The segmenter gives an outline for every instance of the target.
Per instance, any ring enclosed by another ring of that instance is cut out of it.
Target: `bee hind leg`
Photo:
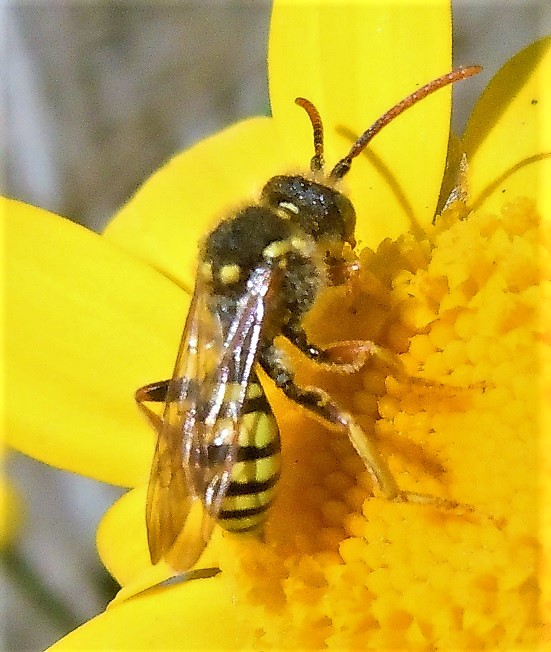
[[[148,384],[138,389],[135,393],[135,399],[139,406],[146,402],[166,402],[170,380],[164,380]]]
[[[162,425],[162,418],[157,412],[147,405],[149,403],[165,403],[168,393],[170,380],[164,380],[148,384],[138,389],[135,393],[135,400],[140,410],[146,417],[155,430],[159,432]]]

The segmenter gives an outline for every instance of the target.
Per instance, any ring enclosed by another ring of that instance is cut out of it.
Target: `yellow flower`
[[[517,56],[497,75],[475,110],[466,132],[468,203],[455,202],[432,224],[447,153],[450,95],[444,90],[408,111],[380,134],[367,154],[356,160],[345,182],[357,211],[362,273],[353,288],[326,296],[307,326],[319,342],[356,338],[374,339],[399,357],[407,374],[374,362],[355,376],[334,380],[308,367],[299,376],[326,385],[376,439],[402,489],[430,494],[473,506],[455,510],[376,499],[366,471],[347,440],[321,428],[267,387],[281,426],[284,464],[279,497],[270,514],[263,541],[216,532],[199,565],[220,567],[221,574],[131,596],[170,575],[165,565],[150,567],[144,525],[145,491],[154,438],[132,403],[135,388],[170,374],[186,308],[183,289],[192,290],[197,239],[231,206],[254,201],[265,180],[277,173],[306,167],[312,152],[310,127],[292,99],[304,95],[318,105],[326,126],[326,160],[335,161],[347,151],[351,138],[412,89],[450,69],[450,18],[447,3],[341,3],[280,3],[273,13],[270,51],[270,74],[273,117],[247,120],[181,154],[149,180],[100,237],[38,209],[6,201],[9,251],[8,435],[11,445],[50,464],[132,488],[105,516],[98,533],[99,554],[123,588],[112,607],[58,643],[58,649],[145,649],[476,648],[536,644],[551,611],[551,591],[544,581],[549,565],[543,545],[549,537],[549,451],[550,343],[546,299],[551,288],[550,233],[546,219],[551,213],[549,178],[551,40],[541,41]]]

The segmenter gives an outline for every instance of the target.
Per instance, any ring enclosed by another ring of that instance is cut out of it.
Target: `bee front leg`
[[[348,260],[341,258],[332,259],[326,260],[328,277],[327,279],[330,286],[338,286],[349,285],[357,283],[360,275],[361,265],[359,259],[355,258]]]
[[[309,358],[318,364],[327,367],[331,370],[340,373],[355,373],[365,364],[370,357],[375,357],[398,372],[398,376],[407,375],[398,358],[388,350],[368,340],[348,340],[322,347],[316,345],[310,342],[303,328],[298,324],[291,323],[285,325],[282,329],[283,335],[298,349]]]

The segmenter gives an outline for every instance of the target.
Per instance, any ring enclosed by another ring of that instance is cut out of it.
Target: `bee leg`
[[[283,335],[298,349],[311,360],[333,372],[348,374],[358,372],[370,358],[375,358],[389,369],[396,380],[427,388],[446,388],[458,389],[438,382],[414,376],[408,373],[400,359],[395,353],[369,340],[346,340],[322,347],[312,344],[300,324],[287,324],[282,329]],[[473,388],[484,388],[483,384],[471,386]]]
[[[328,393],[316,387],[299,387],[294,380],[294,373],[283,363],[283,355],[277,347],[272,344],[261,351],[259,359],[260,365],[287,397],[305,409],[327,426],[347,435],[351,443],[363,462],[378,489],[386,499],[398,502],[412,502],[420,504],[430,504],[447,509],[462,507],[470,511],[469,506],[433,496],[400,490],[386,462],[372,438],[357,424],[352,415],[337,404]]]
[[[171,380],[165,380],[153,382],[138,389],[135,393],[135,400],[140,410],[146,417],[158,434],[163,422],[162,417],[154,410],[149,407],[146,403],[164,404],[169,401],[177,400],[182,387],[182,379],[175,379]]]
[[[166,402],[170,380],[164,380],[148,384],[142,387],[135,392],[135,400],[140,406],[147,402]]]
[[[262,350],[259,359],[260,365],[287,397],[305,409],[331,428],[346,433],[381,493],[389,500],[401,500],[406,499],[404,494],[400,490],[387,465],[374,443],[356,422],[351,415],[336,404],[327,393],[317,387],[300,387],[295,383],[292,371],[286,367],[282,360],[282,354],[275,346],[271,345]]]
[[[329,285],[333,287],[347,285],[357,282],[361,268],[359,259],[347,260],[339,258],[337,259],[329,260],[327,261],[328,279]]]
[[[135,399],[138,406],[141,411],[146,417],[158,434],[162,425],[162,420],[161,416],[147,405],[147,403],[165,403],[167,398],[170,383],[169,379],[152,383],[142,387],[135,392]]]
[[[400,369],[400,375],[405,374],[398,358],[382,347],[369,340],[350,340],[340,342],[323,347],[312,344],[300,324],[285,324],[282,330],[283,335],[297,348],[309,358],[318,364],[325,366],[336,372],[345,373],[353,373],[359,370],[367,361],[371,357],[376,357],[389,366]]]

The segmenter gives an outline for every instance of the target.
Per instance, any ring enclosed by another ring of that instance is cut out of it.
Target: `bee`
[[[301,324],[324,287],[346,283],[351,268],[356,216],[351,200],[337,188],[353,162],[385,124],[437,89],[480,72],[478,67],[459,68],[423,86],[390,109],[357,139],[346,156],[336,163],[329,175],[324,172],[323,127],[319,113],[311,102],[299,97],[295,102],[307,112],[313,128],[314,151],[309,174],[276,176],[266,181],[258,202],[237,211],[213,229],[201,245],[195,287],[172,379],[150,384],[136,391],[136,401],[158,433],[148,490],[146,516],[149,549],[152,563],[165,559],[175,571],[186,572],[195,565],[207,544],[216,523],[232,533],[259,530],[275,497],[281,463],[279,429],[257,374],[260,367],[283,394],[326,425],[347,435],[380,491],[389,500],[423,500],[423,496],[402,492],[368,433],[321,388],[298,386],[286,357],[274,340],[281,336],[311,360],[336,371],[350,373],[358,370],[370,355],[385,355],[374,343],[355,341],[322,348],[309,340]],[[161,417],[147,403],[165,403]]]

